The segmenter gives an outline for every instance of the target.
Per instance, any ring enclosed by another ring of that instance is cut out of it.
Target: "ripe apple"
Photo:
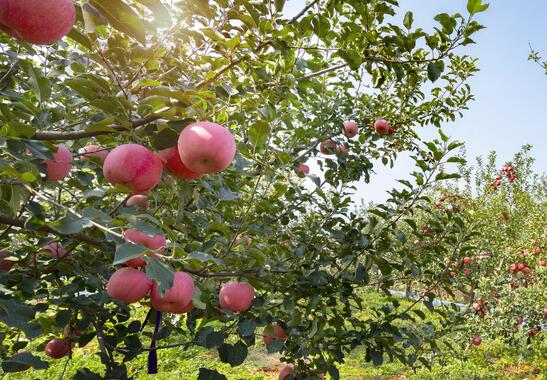
[[[53,243],[49,243],[45,248],[44,246],[43,254],[47,256],[53,258],[61,258],[67,255],[67,252],[60,242],[54,242]]]
[[[344,156],[348,154],[349,152],[349,148],[345,145],[338,145],[336,148],[336,154],[338,154],[340,156]]]
[[[477,311],[477,312],[481,310],[481,305],[477,302],[473,303],[472,306],[473,310]]]
[[[470,265],[472,261],[470,257],[464,257],[463,261],[465,265]]]
[[[277,323],[276,324],[269,326],[266,327],[263,332],[263,339],[265,344],[267,345],[272,344],[274,340],[280,340],[284,341],[287,340],[288,336],[285,331],[284,327],[281,324]]]
[[[162,254],[165,249],[167,242],[164,236],[158,234],[152,237],[145,233],[134,229],[127,229],[124,234],[124,239],[128,242],[141,245],[151,250]],[[146,265],[147,263],[142,256],[126,261],[125,264],[133,267],[141,267]],[[152,257],[157,257],[157,255],[152,255]]]
[[[517,263],[517,270],[519,271],[523,271],[525,267],[526,267],[524,263]]]
[[[82,334],[80,330],[77,327],[73,326],[66,326],[63,331],[63,335],[65,338],[69,338],[71,335],[76,337],[80,337]]]
[[[421,242],[419,238],[418,238],[414,240],[413,244],[415,245],[419,245]]]
[[[83,161],[90,161],[90,158],[95,158],[104,161],[110,152],[107,149],[97,145],[88,145],[88,146],[81,148],[78,152],[81,156]]]
[[[298,177],[303,178],[308,174],[310,173],[310,168],[308,165],[304,164],[299,164],[299,165],[296,171]]]
[[[544,308],[543,314],[543,318],[546,319],[547,319],[547,308]]]
[[[374,128],[377,134],[381,135],[385,135],[389,133],[390,131],[389,123],[384,119],[378,119],[374,124]]]
[[[455,271],[451,271],[450,273],[451,277],[456,277],[457,273]]]
[[[138,194],[146,193],[151,190],[160,182],[163,169],[163,165],[161,159],[151,151],[145,147],[137,144],[125,144],[117,147],[110,152],[106,158],[103,167],[103,172],[105,177],[110,183],[121,185],[130,192]]]
[[[4,259],[6,257],[10,256],[10,254],[8,252],[4,251],[0,251],[0,271],[3,271],[8,272],[11,270],[15,263],[16,262]]]
[[[234,137],[229,130],[216,123],[201,121],[187,126],[183,130],[178,139],[178,149],[181,160],[187,168],[196,173],[216,173],[221,172],[230,166],[235,157],[236,151],[236,145]]]
[[[460,268],[462,265],[460,260],[457,260],[455,263],[455,267],[458,268]]]
[[[545,267],[547,265],[547,261],[543,259],[540,259],[539,261],[539,265],[543,267]]]
[[[142,208],[144,210],[148,210],[149,206],[149,200],[147,196],[145,195],[134,195],[127,199],[126,204],[129,207],[134,206],[138,206]]]
[[[173,284],[171,288],[165,292],[164,297],[160,296],[157,283],[155,281],[152,287],[151,300],[152,305],[157,311],[169,313],[180,314],[190,311],[193,307],[192,300],[194,289],[194,285],[192,277],[188,273],[182,272],[175,272]]]
[[[359,128],[357,123],[355,121],[351,120],[349,121],[344,122],[344,126],[342,132],[346,137],[351,138],[355,137],[358,133]]]
[[[540,247],[538,246],[539,247],[535,247],[534,250],[534,254],[536,255],[540,255],[542,251]]]
[[[127,304],[133,303],[142,300],[150,290],[152,286],[152,282],[147,277],[145,273],[130,267],[123,267],[114,272],[111,276],[107,284],[107,294],[114,300],[122,301]]]
[[[59,359],[66,356],[70,353],[71,347],[70,341],[66,339],[60,339],[56,338],[49,341],[45,347],[44,351],[46,355],[54,359]]]
[[[284,380],[289,376],[293,376],[293,378],[295,374],[293,370],[290,366],[284,366],[280,371],[279,376],[279,380]]]
[[[188,180],[199,179],[204,174],[195,172],[187,168],[182,161],[178,150],[178,146],[168,148],[161,151],[158,154],[164,162],[165,167],[167,171],[179,177]]]
[[[516,324],[519,325],[520,325],[524,322],[524,318],[521,316],[517,316],[516,320]]]
[[[331,155],[335,154],[337,148],[337,144],[333,141],[329,139],[320,143],[319,149],[321,153],[327,155]]]
[[[254,289],[249,283],[242,283],[235,281],[230,281],[222,285],[220,290],[219,297],[220,307],[236,312],[243,312],[248,310],[251,308],[254,297]]]
[[[514,263],[510,265],[510,270],[509,268],[510,273],[515,274],[519,271],[518,270],[517,264]]]
[[[73,26],[76,18],[76,11],[74,6],[72,0],[0,0],[0,29],[12,36],[16,38],[32,44],[51,44],[56,42],[66,36]]]
[[[466,276],[469,276],[471,274],[471,270],[468,268],[467,268],[463,270],[463,274]]]
[[[481,344],[482,340],[480,336],[478,336],[473,338],[471,344],[472,342],[472,344],[477,346]]]
[[[525,275],[529,275],[531,271],[532,270],[528,267],[526,266],[522,269],[522,273]]]
[[[68,176],[71,170],[72,165],[73,157],[69,150],[62,146],[58,146],[57,152],[53,153],[53,160],[44,160],[47,167],[47,181],[59,181],[63,179]]]

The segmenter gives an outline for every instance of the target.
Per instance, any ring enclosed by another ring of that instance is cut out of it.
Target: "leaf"
[[[218,199],[221,200],[226,201],[230,201],[239,199],[239,194],[230,190],[230,189],[225,187],[221,187],[218,192]]]
[[[89,0],[89,3],[97,9],[110,23],[114,28],[134,38],[142,44],[144,45],[146,42],[145,28],[142,26],[147,26],[150,28],[149,24],[140,18],[127,4],[120,0]]]
[[[81,45],[91,51],[92,47],[92,46],[90,41],[88,37],[79,32],[76,28],[72,28],[70,32],[67,34],[67,38],[68,37]]]
[[[467,5],[467,9],[471,16],[477,13],[483,12],[488,9],[489,5],[490,4],[482,4],[482,0],[468,0]]]
[[[5,359],[2,363],[2,367],[3,371],[7,373],[14,372],[18,372],[23,371],[31,367],[37,370],[43,369],[47,369],[49,366],[48,362],[44,361],[40,357],[32,355],[30,352],[22,352]]]
[[[383,355],[382,351],[373,350],[371,353],[372,363],[373,361],[374,366],[378,366],[382,365],[383,361]]]
[[[71,214],[69,214],[61,219],[57,221],[50,223],[49,226],[54,230],[64,235],[70,235],[78,233],[82,231],[86,228],[92,227],[91,221],[86,218],[81,218]]]
[[[432,82],[435,82],[441,75],[444,69],[444,64],[441,60],[437,62],[430,62],[427,69],[428,77]]]
[[[28,74],[29,72],[29,84],[33,92],[36,96],[40,102],[46,101],[50,98],[51,92],[51,83],[49,79],[45,77],[40,69],[33,67],[29,67]]]
[[[139,245],[131,243],[125,243],[118,246],[115,253],[114,258],[113,265],[117,265],[122,264],[129,260],[139,257],[145,254],[148,250],[146,247]]]
[[[223,265],[223,260],[217,258],[208,253],[196,251],[194,251],[188,255],[188,258],[192,259],[197,260],[203,263],[209,262],[213,262],[219,265]]]
[[[147,257],[148,265],[146,265],[146,273],[147,277],[151,280],[155,280],[159,281],[158,289],[161,296],[168,290],[172,288],[174,279],[174,274],[170,267],[169,267],[160,260],[152,257]]]
[[[407,11],[405,15],[403,20],[403,24],[407,29],[411,29],[413,22],[413,14],[411,11]]]
[[[25,304],[21,304],[11,300],[0,299],[0,320],[9,326],[12,327],[18,328],[24,331],[28,338],[37,338],[41,333],[41,328],[39,324],[32,322],[35,318],[35,311],[29,306]]]
[[[152,11],[154,15],[154,22],[160,25],[165,26],[169,26],[171,23],[171,19],[169,11],[162,3],[160,0],[135,0],[142,4]]]
[[[245,360],[247,356],[248,352],[248,347],[242,342],[240,341],[233,345],[227,344],[226,343],[222,345],[218,348],[219,356],[222,362],[227,363],[234,367],[241,365]]]
[[[281,12],[283,9],[285,4],[285,0],[275,0],[274,4],[277,12]]]
[[[267,142],[270,131],[270,124],[263,120],[258,120],[249,127],[249,138],[252,144],[256,146],[262,146]]]
[[[256,330],[256,322],[251,319],[247,319],[240,322],[238,328],[238,332],[242,337],[250,336],[254,334]]]
[[[200,368],[199,371],[198,380],[227,380],[227,378],[223,375],[219,373],[215,370],[211,370],[204,368]]]
[[[170,128],[164,128],[155,134],[152,140],[152,146],[157,149],[160,150],[166,149],[172,147],[176,145],[178,140],[179,134]]]

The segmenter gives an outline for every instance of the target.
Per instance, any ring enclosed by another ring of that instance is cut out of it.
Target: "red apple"
[[[517,263],[517,270],[519,271],[523,271],[525,267],[526,267],[524,263]]]
[[[61,258],[67,255],[67,252],[60,242],[53,242],[44,247],[43,253],[47,256],[53,258]]]
[[[469,276],[471,274],[471,270],[468,268],[467,268],[463,270],[463,274],[466,276]]]
[[[7,260],[4,258],[10,256],[10,254],[8,252],[4,251],[0,251],[0,271],[3,271],[8,272],[11,270],[15,263],[14,261]]]
[[[72,0],[0,0],[0,29],[12,36],[16,38],[32,44],[51,44],[58,41],[68,34],[75,22],[76,16],[76,11],[74,6]]]
[[[70,341],[66,339],[60,339],[56,338],[49,341],[45,347],[44,351],[46,355],[54,359],[58,359],[62,358],[66,356],[70,353],[71,347]]]
[[[336,148],[336,154],[338,154],[340,156],[344,156],[348,154],[349,152],[349,148],[347,146],[343,145],[338,145]]]
[[[282,368],[279,374],[279,380],[284,380],[289,376],[295,376],[295,374],[293,370],[290,366],[286,366]]]
[[[472,261],[470,257],[464,257],[463,261],[465,265],[470,265]]]
[[[136,244],[142,245],[150,250],[158,252],[161,255],[165,249],[167,243],[165,237],[158,234],[152,237],[145,233],[134,229],[127,229],[124,234],[124,239],[129,242]],[[126,261],[125,264],[134,267],[141,267],[147,264],[142,256]],[[157,257],[157,255],[152,255],[152,257]]]
[[[206,121],[202,121],[186,126],[180,135],[178,141],[178,148],[180,157],[185,166],[192,171],[196,173],[216,173],[221,172],[230,166],[235,157],[236,151],[236,145],[234,137],[229,130],[218,124]]]
[[[542,251],[540,247],[535,247],[534,250],[534,254],[537,255],[541,254]]]
[[[103,172],[106,179],[111,183],[121,185],[130,192],[140,194],[145,193],[151,190],[160,182],[163,169],[163,164],[159,157],[151,151],[143,146],[135,144],[126,144],[116,147],[106,158],[103,167]]]
[[[342,132],[346,137],[351,138],[355,137],[358,133],[359,128],[358,125],[355,121],[352,120],[344,122],[344,127],[342,131]]]
[[[107,285],[107,293],[113,300],[117,300],[129,304],[139,301],[145,297],[152,287],[152,282],[147,277],[145,273],[130,267],[123,267],[114,272],[110,278]]]
[[[298,177],[303,178],[308,174],[310,173],[310,169],[308,165],[304,164],[299,164],[299,165],[296,171]]]
[[[171,289],[167,290],[163,296],[160,296],[157,283],[155,281],[152,287],[151,298],[152,306],[158,311],[162,312],[180,314],[191,311],[193,305],[191,304],[194,290],[194,285],[192,277],[188,273],[182,272],[174,272],[174,280]]]
[[[455,263],[455,267],[458,268],[460,268],[462,265],[460,260],[457,260]]]
[[[73,326],[66,326],[63,331],[63,335],[65,338],[69,338],[72,335],[76,337],[80,337],[82,334],[80,330],[77,327]]]
[[[472,306],[473,310],[477,311],[477,312],[481,310],[481,305],[477,302],[473,303]]]
[[[224,283],[221,287],[219,295],[220,307],[236,312],[243,312],[248,310],[251,308],[254,297],[254,289],[249,283],[242,283],[234,281],[229,281],[231,282]]]
[[[148,210],[149,206],[149,200],[147,196],[145,195],[134,195],[127,199],[126,204],[129,207],[134,206],[138,206],[142,208],[144,210]]]
[[[53,153],[53,160],[44,160],[47,167],[47,181],[59,181],[63,179],[68,176],[71,170],[72,165],[73,157],[69,150],[62,146],[58,146],[57,152]]]
[[[451,271],[450,273],[451,277],[456,277],[457,273],[455,271]]]
[[[81,148],[78,152],[81,156],[83,161],[89,161],[91,157],[92,158],[95,158],[104,161],[110,152],[105,148],[101,147],[97,145],[88,145],[88,146]]]
[[[547,265],[547,261],[543,259],[540,259],[538,263],[539,263],[540,266],[545,267]]]
[[[471,342],[472,344],[477,346],[481,344],[482,340],[480,336],[476,336],[478,337],[474,337]]]
[[[510,273],[514,274],[518,272],[517,264],[514,263],[510,265],[510,270],[509,268]]]
[[[337,148],[337,144],[333,141],[329,139],[320,143],[319,149],[322,154],[329,155],[335,154]]]
[[[157,154],[163,159],[166,170],[175,175],[183,179],[190,180],[197,179],[203,176],[203,174],[195,172],[187,168],[182,161],[178,149],[178,145],[161,151]]]
[[[415,245],[419,245],[421,242],[419,238],[418,238],[414,240],[413,244]]]
[[[381,135],[385,135],[389,133],[390,129],[389,124],[385,119],[378,119],[374,124],[374,128],[377,134]]]
[[[264,329],[263,334],[263,339],[265,344],[267,345],[272,344],[274,340],[280,340],[284,341],[287,340],[288,336],[285,331],[285,330],[281,324],[277,323],[272,326],[268,326]]]
[[[524,319],[522,316],[518,316],[516,319],[516,323],[517,325],[521,325],[523,323]]]

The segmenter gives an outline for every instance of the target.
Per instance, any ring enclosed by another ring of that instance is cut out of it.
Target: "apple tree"
[[[0,211],[2,263],[0,306],[3,370],[7,372],[46,368],[50,359],[64,357],[96,338],[103,373],[80,368],[74,378],[127,378],[132,359],[147,353],[150,373],[158,371],[157,350],[198,345],[217,351],[221,361],[240,366],[263,331],[269,352],[279,352],[288,364],[283,376],[314,379],[322,374],[338,379],[337,365],[355,347],[365,348],[367,361],[399,360],[410,365],[429,365],[428,354],[439,350],[438,343],[461,318],[457,313],[440,311],[443,324],[431,325],[414,306],[402,309],[396,299],[374,310],[374,318],[358,319],[363,291],[376,287],[386,290],[399,279],[423,275],[424,257],[408,251],[405,241],[415,238],[398,227],[402,222],[416,229],[414,211],[428,208],[427,191],[441,181],[455,177],[456,152],[461,143],[451,141],[441,132],[433,141],[421,141],[418,127],[437,128],[461,115],[473,98],[467,80],[477,72],[474,59],[464,54],[473,34],[483,27],[473,18],[488,7],[479,0],[468,0],[466,14],[438,14],[435,28],[429,31],[415,25],[413,12],[399,13],[397,0],[314,0],[289,15],[285,1],[213,0],[206,1],[114,0],[0,0],[0,132]],[[403,153],[409,151],[415,162],[414,181],[402,181],[402,189],[391,191],[389,201],[360,215],[351,207],[357,181],[370,182]],[[438,220],[441,232],[433,252],[449,245],[453,257],[467,250],[475,231],[474,224],[451,214]],[[454,285],[444,266],[426,274],[439,286],[449,289]],[[224,375],[202,367],[198,379],[224,379]]]

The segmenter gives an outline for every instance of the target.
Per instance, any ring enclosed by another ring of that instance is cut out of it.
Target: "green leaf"
[[[270,124],[263,120],[258,120],[249,127],[249,138],[252,144],[256,146],[262,146],[267,142],[270,131]]]
[[[125,263],[127,261],[144,255],[148,250],[146,247],[139,245],[131,243],[125,243],[118,246],[115,253],[114,258],[113,265],[117,265]]]
[[[242,337],[250,336],[254,334],[256,330],[256,323],[253,319],[248,319],[240,321],[238,328],[238,332]]]
[[[12,327],[18,328],[24,331],[28,338],[37,338],[41,333],[41,328],[39,324],[34,322],[35,316],[35,311],[29,306],[25,304],[21,304],[11,300],[0,299],[0,320],[9,326]]]
[[[91,221],[86,218],[81,218],[71,214],[69,214],[61,219],[57,221],[50,223],[49,226],[54,230],[64,235],[70,235],[78,233],[82,231],[86,228],[92,227]]]
[[[44,361],[40,357],[32,355],[30,352],[22,352],[5,359],[2,363],[2,368],[4,372],[9,373],[18,372],[23,371],[31,367],[37,370],[43,369],[47,369],[49,366],[48,362]]]
[[[34,67],[30,67],[28,71],[29,73],[29,84],[33,92],[36,96],[40,102],[46,101],[50,98],[51,94],[51,83],[49,79],[45,77],[40,69]]]
[[[431,62],[429,63],[427,68],[428,78],[433,82],[435,82],[441,75],[444,69],[444,62],[442,61],[438,61],[436,62]]]
[[[199,371],[198,380],[227,380],[227,378],[223,375],[219,373],[215,370],[211,370],[204,368],[200,368]]]
[[[403,24],[407,29],[411,29],[413,22],[413,14],[411,11],[407,11],[405,15],[403,20]]]
[[[277,12],[281,12],[283,9],[285,4],[285,0],[275,0],[274,4],[275,4],[276,13]]]
[[[482,4],[482,0],[468,0],[467,5],[467,9],[471,16],[477,13],[483,12],[488,9],[489,5],[490,4]]]
[[[95,7],[110,23],[114,28],[134,38],[142,44],[146,44],[146,38],[145,31],[146,27],[151,28],[148,23],[135,13],[130,6],[120,0],[89,0],[89,3]]]
[[[170,267],[169,267],[160,260],[152,257],[147,257],[146,273],[147,277],[151,280],[155,280],[159,282],[158,289],[161,296],[168,290],[172,288],[174,279],[174,274]]]
[[[382,351],[372,350],[371,353],[372,363],[373,361],[374,366],[378,366],[382,365],[383,361],[383,353]]]
[[[166,149],[172,147],[176,145],[178,140],[179,134],[170,128],[164,128],[154,135],[152,142],[152,146],[156,149],[161,150]]]
[[[241,365],[245,360],[247,356],[248,352],[248,347],[242,342],[240,341],[233,345],[225,343],[218,348],[219,357],[222,362],[227,363],[234,367]]]
[[[135,0],[142,4],[152,11],[154,15],[154,21],[160,25],[165,26],[169,26],[171,23],[171,19],[169,10],[164,6],[160,0]]]

